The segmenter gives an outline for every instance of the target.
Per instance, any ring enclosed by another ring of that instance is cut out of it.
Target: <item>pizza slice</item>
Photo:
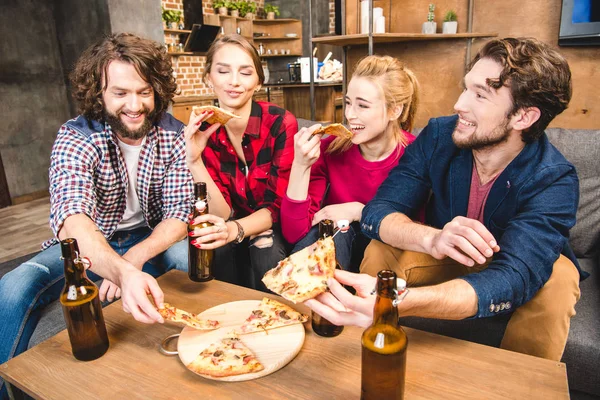
[[[213,330],[219,328],[220,326],[219,322],[214,320],[208,320],[200,318],[195,314],[182,310],[170,305],[169,303],[164,303],[162,308],[157,308],[158,311],[165,320],[185,324],[196,329],[203,330]]]
[[[263,370],[264,366],[260,363],[252,352],[233,332],[227,335],[228,336],[212,344],[198,355],[194,361],[187,365],[187,368],[196,373],[213,377],[225,377],[256,372]]]
[[[336,263],[334,242],[332,236],[319,240],[315,243],[279,262],[277,266],[265,274],[262,281],[270,290],[295,303],[304,301],[315,297],[328,289],[327,280],[334,275]]]
[[[196,115],[201,113],[205,111],[212,111],[215,113],[207,119],[206,118],[206,122],[210,124],[221,123],[219,124],[225,125],[230,119],[235,118],[241,118],[241,117],[217,107],[213,106],[194,106],[192,110],[196,113]]]
[[[259,306],[253,310],[242,326],[235,333],[244,334],[268,330],[285,326],[304,323],[308,320],[307,316],[282,303],[272,299],[264,298]]]
[[[325,134],[333,136],[340,137],[348,139],[352,139],[353,133],[349,130],[342,124],[338,123],[334,123],[327,126],[322,127],[313,133],[313,135],[318,134]]]

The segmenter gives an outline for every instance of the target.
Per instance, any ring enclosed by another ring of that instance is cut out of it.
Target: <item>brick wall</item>
[[[209,95],[213,93],[202,81],[202,76],[205,64],[205,57],[201,56],[173,56],[172,60],[177,82],[180,91],[179,96],[188,96]],[[183,11],[183,0],[160,0],[164,9],[170,9]],[[179,35],[165,33],[165,44],[179,43]],[[212,0],[205,0],[203,3],[203,14],[213,14]],[[264,0],[257,0],[258,10],[262,10],[264,6]]]

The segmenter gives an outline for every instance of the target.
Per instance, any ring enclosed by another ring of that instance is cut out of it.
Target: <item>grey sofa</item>
[[[570,389],[600,397],[600,201],[600,130],[582,130],[550,129],[547,132],[552,143],[576,166],[580,181],[580,203],[577,216],[577,223],[571,232],[571,244],[583,268],[592,275],[581,283],[581,299],[576,307],[577,314],[572,320],[568,342],[562,361],[566,362]],[[485,319],[462,321],[441,321],[416,318],[403,318],[402,324],[408,326],[462,339],[498,347],[508,320],[506,316]],[[29,344],[31,347],[64,329],[65,326],[59,302],[55,302],[46,308]],[[299,119],[299,127],[313,125],[310,121]]]

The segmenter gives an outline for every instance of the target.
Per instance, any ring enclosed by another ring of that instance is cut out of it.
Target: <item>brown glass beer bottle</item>
[[[328,320],[311,310],[311,324],[314,332],[321,336],[328,337],[334,337],[339,335],[343,331],[344,327],[335,325]],[[333,235],[334,231],[334,225],[332,220],[326,219],[319,222],[319,237],[322,239]],[[336,262],[336,269],[341,269],[340,265]]]
[[[94,283],[87,278],[84,265],[84,261],[80,256],[76,239],[69,238],[61,241],[61,249],[64,262],[65,285],[60,298],[73,354],[76,359],[83,361],[89,361],[101,357],[107,350],[109,346],[109,341],[103,316],[98,289]]]
[[[191,280],[197,282],[205,282],[214,279],[211,271],[214,255],[214,250],[203,249],[199,249],[190,242],[196,238],[188,236],[188,248],[189,252],[188,261],[188,275]],[[191,206],[192,219],[204,214],[208,214],[208,210],[207,187],[205,182],[194,182],[194,199]],[[214,225],[208,221],[197,225],[188,224],[188,233],[194,230],[194,228],[204,228]]]
[[[374,307],[373,324],[363,332],[361,343],[362,347],[361,400],[382,399],[403,399],[405,379],[407,340],[406,334],[398,324],[398,314],[396,302],[399,292],[405,291],[405,286],[397,289],[397,280],[395,272],[387,270],[383,270],[378,273],[377,280],[377,295]]]

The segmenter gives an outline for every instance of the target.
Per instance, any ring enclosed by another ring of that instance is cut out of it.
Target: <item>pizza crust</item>
[[[205,111],[212,111],[215,113],[205,120],[209,124],[221,123],[219,124],[225,125],[230,119],[235,118],[241,118],[241,117],[217,107],[213,106],[194,106],[192,110],[197,115]]]
[[[312,134],[324,134],[349,139],[353,139],[353,133],[349,130],[342,124],[338,123],[334,123],[324,127],[322,127],[317,130]]]

